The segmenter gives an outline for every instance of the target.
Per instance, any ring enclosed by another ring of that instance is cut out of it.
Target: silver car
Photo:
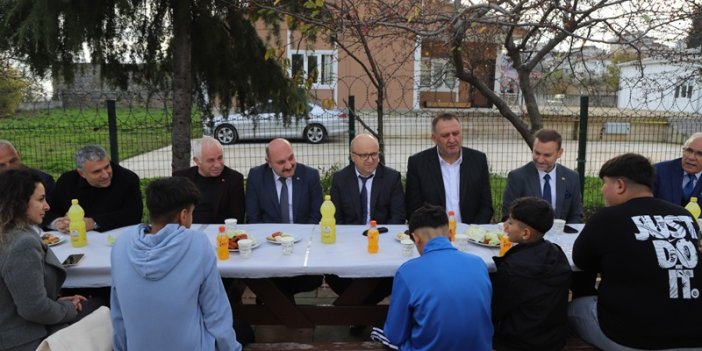
[[[203,134],[212,136],[223,144],[232,144],[240,140],[284,138],[293,139],[301,138],[311,143],[321,143],[331,136],[341,135],[348,132],[348,123],[347,116],[343,111],[336,109],[325,109],[318,105],[310,103],[306,117],[297,118],[293,116],[286,122],[280,113],[274,111],[270,102],[266,104],[259,104],[241,113],[231,114],[227,117],[219,116],[215,117],[210,125],[203,125]]]

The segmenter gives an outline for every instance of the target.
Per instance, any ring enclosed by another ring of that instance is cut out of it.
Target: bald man
[[[242,174],[224,165],[223,152],[223,146],[215,139],[207,136],[194,142],[192,150],[193,160],[196,165],[190,168],[174,172],[173,175],[189,178],[201,192],[202,196],[193,213],[193,223],[223,223],[226,218],[236,218],[240,224],[245,222],[245,200],[243,180]]]
[[[338,224],[368,224],[370,220],[376,220],[378,224],[405,224],[405,216],[404,193],[402,187],[400,173],[392,169],[380,164],[379,144],[376,138],[367,134],[361,134],[354,138],[350,146],[350,157],[353,163],[337,172],[333,176],[331,191],[331,197],[336,209],[335,217]]]
[[[13,144],[6,140],[0,140],[0,173],[10,170],[15,169],[30,168],[23,165],[20,154],[16,149]],[[50,175],[39,170],[33,169],[40,174],[46,190],[47,201],[50,201],[53,195],[55,186],[54,178]]]

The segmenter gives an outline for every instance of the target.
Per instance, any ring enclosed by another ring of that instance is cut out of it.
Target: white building
[[[620,77],[617,106],[618,108],[641,109],[656,111],[702,113],[702,64],[699,60],[673,63],[667,60],[649,58],[641,61],[632,61],[624,63],[618,65],[620,69]]]

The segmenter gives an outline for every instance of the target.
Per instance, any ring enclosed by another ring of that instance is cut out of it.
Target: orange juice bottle
[[[456,222],[455,213],[453,210],[449,211],[448,212],[448,217],[449,235],[449,239],[451,242],[455,241],[456,229]]]
[[[367,234],[368,242],[368,253],[378,253],[379,249],[379,232],[377,228],[377,224],[375,220],[370,220],[370,227]]]
[[[225,226],[219,226],[218,230],[219,229],[217,237],[217,257],[221,260],[225,260],[229,259],[230,254],[228,245],[229,241],[228,235],[227,235],[225,230]]]

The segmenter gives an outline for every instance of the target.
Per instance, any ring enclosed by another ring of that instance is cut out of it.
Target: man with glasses
[[[360,134],[353,139],[350,146],[350,156],[352,164],[335,173],[332,180],[331,191],[331,198],[336,208],[335,217],[338,224],[356,224],[367,225],[370,220],[376,220],[378,224],[405,224],[405,205],[400,173],[379,163],[380,158],[379,149],[379,144],[376,138],[367,134]],[[362,278],[366,280],[377,282],[377,286],[365,299],[364,304],[374,305],[381,301],[390,294],[392,286],[392,278]],[[334,292],[340,295],[347,289],[352,282],[351,278],[340,278],[335,275],[329,275],[324,278]],[[366,329],[362,326],[355,326],[351,330],[352,334]]]
[[[457,116],[450,113],[444,113],[435,117],[432,121],[432,140],[436,146],[410,156],[408,160],[406,186],[406,209],[409,220],[414,211],[426,203],[444,207],[446,211],[454,210],[457,222],[481,224],[489,223],[493,213],[490,182],[486,155],[479,151],[462,146],[462,130]]]
[[[367,134],[360,134],[353,139],[350,146],[350,156],[352,164],[335,173],[333,177],[331,189],[331,198],[336,208],[336,218],[337,224],[368,224],[370,220],[376,220],[378,224],[404,224],[405,216],[404,193],[402,187],[400,173],[379,163],[379,144],[376,138]]]
[[[688,203],[691,197],[700,197],[702,192],[702,185],[698,181],[702,172],[702,131],[691,135],[684,144],[681,158],[660,162],[655,165],[656,171],[656,180],[654,186],[654,196],[661,199],[683,206]]]

